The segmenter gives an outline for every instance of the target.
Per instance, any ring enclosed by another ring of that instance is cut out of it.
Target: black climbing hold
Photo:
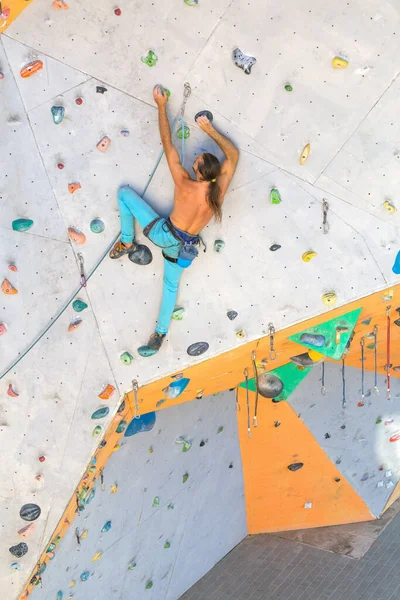
[[[125,399],[121,404],[119,408],[118,409],[117,413],[120,413],[124,411],[125,407]]]
[[[346,425],[342,425],[341,428],[343,431],[346,427]]]
[[[257,383],[258,391],[260,395],[266,398],[275,398],[280,395],[284,387],[283,382],[276,376],[268,373],[264,373],[259,375],[257,379]]]
[[[26,543],[22,542],[18,544],[9,548],[10,553],[14,556],[18,558],[20,558],[24,556],[28,551],[28,546]]]
[[[272,244],[274,245],[270,246],[269,250],[272,251],[276,251],[281,248],[281,245],[277,244]]]
[[[238,314],[237,312],[233,310],[229,310],[227,313],[227,317],[232,321],[238,316]]]
[[[96,92],[99,93],[104,94],[107,90],[108,89],[102,86],[96,86]]]
[[[400,319],[396,319],[395,321],[394,319],[394,323],[396,326],[400,326]]]
[[[338,459],[334,462],[336,462],[336,464],[341,464],[341,459]]]
[[[272,398],[272,402],[274,403],[278,403],[282,401],[279,399]]]
[[[188,347],[187,349],[187,353],[191,356],[198,356],[206,352],[209,348],[209,344],[206,342],[196,342]]]
[[[235,48],[232,54],[232,58],[235,65],[243,70],[245,74],[250,74],[252,66],[256,63],[256,58],[251,56],[245,55],[239,48]]]
[[[281,424],[279,421],[275,421],[274,424],[275,428],[279,427]]]
[[[202,440],[199,445],[201,447],[205,446],[205,442],[206,441]]]
[[[325,433],[325,439],[330,439],[331,437],[332,436],[328,433]]]
[[[35,504],[29,503],[30,504],[23,505],[19,513],[21,518],[26,521],[34,521],[39,518],[40,514],[41,514],[41,510],[39,506]]]
[[[335,479],[335,483],[336,481],[337,483],[341,481],[342,480],[338,477],[336,477]]]
[[[232,469],[233,468],[233,464],[232,461],[229,465],[229,468]]]
[[[309,355],[309,353],[303,353],[289,358],[295,364],[299,366],[306,367],[311,367],[316,365],[323,361],[326,357],[324,355],[320,360],[314,361]]]
[[[107,445],[107,441],[103,439],[101,443],[99,444],[99,448],[103,448]]]
[[[152,262],[153,258],[150,248],[143,244],[139,244],[136,250],[128,254],[129,259],[134,263],[140,265],[146,266]]]
[[[302,468],[304,464],[301,462],[297,462],[299,463],[293,463],[288,466],[288,469],[293,472],[294,472]]]
[[[197,123],[197,119],[202,116],[205,116],[211,123],[213,120],[213,115],[210,111],[206,110],[201,110],[203,111],[199,111],[195,116],[194,119]]]

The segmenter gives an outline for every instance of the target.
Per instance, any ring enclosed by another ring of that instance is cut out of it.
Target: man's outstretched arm
[[[202,116],[197,119],[197,123],[201,129],[211,137],[218,145],[224,153],[227,159],[223,163],[221,169],[220,184],[222,188],[226,188],[225,191],[226,191],[231,181],[237,166],[239,158],[239,151],[233,143],[226,137],[215,129],[210,121],[206,117]]]
[[[171,174],[176,185],[179,185],[183,178],[189,178],[189,175],[180,163],[179,155],[172,142],[171,135],[171,131],[166,111],[166,106],[168,99],[167,95],[159,85],[154,88],[153,95],[154,99],[158,107],[159,127],[161,140]]]

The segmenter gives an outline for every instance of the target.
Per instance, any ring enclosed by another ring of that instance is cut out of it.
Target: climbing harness
[[[341,367],[342,375],[342,407],[343,409],[346,408],[346,403],[347,405],[346,398],[346,393],[345,374],[345,360],[343,357],[342,362],[342,369]]]
[[[236,411],[239,412],[240,412],[241,406],[240,408],[240,404],[238,398],[238,391],[239,389],[237,385],[236,390]]]
[[[83,255],[79,252],[77,255],[79,265],[80,273],[80,284],[82,287],[86,287],[87,283],[84,267],[84,260]]]
[[[358,406],[362,407],[364,404],[365,395],[364,390],[364,375],[365,377],[364,368],[365,357],[364,354],[364,346],[365,342],[364,337],[361,337],[360,341],[361,353],[361,399],[358,403]]]
[[[376,396],[380,395],[379,394],[379,389],[377,383],[377,342],[378,326],[374,325],[373,333],[374,341],[374,383],[373,394]]]
[[[248,436],[250,439],[251,437],[250,422],[250,407],[249,396],[248,375],[248,369],[247,366],[244,370],[245,383],[246,395],[247,415]]]
[[[79,261],[81,279],[79,288],[73,294],[63,307],[47,326],[18,358],[14,360],[10,366],[0,375],[0,380],[4,378],[33,348],[46,334],[49,330],[58,320],[67,309],[81,290],[84,287],[103,261],[108,255],[112,248],[120,237],[121,232],[120,230],[86,276],[83,270],[83,255],[81,263],[78,254],[77,257]],[[164,148],[160,153],[142,193],[142,198],[144,197],[148,189],[162,159],[164,154]],[[191,88],[189,83],[185,83],[184,88],[183,99],[179,114],[183,118],[186,104],[191,92]],[[171,127],[171,131],[174,129],[179,116],[176,116]],[[184,150],[184,140],[182,140],[182,147]],[[181,156],[181,165],[183,161]]]
[[[329,225],[327,221],[328,212],[329,208],[329,204],[327,200],[323,198],[322,209],[323,213],[322,232],[323,234],[327,234],[329,230]]]
[[[272,323],[268,323],[269,339],[270,347],[269,356],[271,361],[275,360],[277,356],[276,349],[275,351],[274,345],[275,329]]]
[[[256,361],[256,353],[254,350],[251,354],[251,359],[253,367],[255,386],[256,391],[255,392],[256,395],[255,400],[255,408],[253,420],[253,427],[258,427],[257,415],[258,409],[258,398],[259,394],[258,385],[258,375]]]
[[[321,394],[326,396],[327,392],[325,385],[325,364],[323,361],[321,364]]]
[[[390,330],[391,326],[390,313],[391,306],[386,307],[387,327],[387,350],[386,363],[385,368],[386,366],[387,389],[387,400],[391,400],[391,377],[390,366],[391,368],[390,361]]]
[[[138,401],[138,390],[139,388],[137,380],[133,380],[132,383],[133,390],[134,394],[134,410],[133,415],[135,419],[139,419],[141,415],[140,414],[139,406]]]

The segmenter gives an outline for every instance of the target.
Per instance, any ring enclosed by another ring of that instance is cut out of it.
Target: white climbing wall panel
[[[70,592],[76,597],[123,600],[138,598],[175,600],[246,536],[243,477],[237,430],[234,392],[227,392],[157,412],[153,430],[122,438],[121,449],[112,456],[104,472],[104,489],[97,480],[95,496],[69,529],[47,571],[43,589],[37,586],[31,597],[35,600],[55,600],[58,591],[62,591],[64,600]],[[175,442],[182,436],[193,445],[184,453],[182,445]],[[77,526],[80,535],[87,529],[87,534],[78,548],[75,530]],[[90,572],[89,580],[82,582],[79,577],[86,571]],[[109,493],[115,482],[119,486],[116,494]],[[111,524],[109,531],[102,533],[102,529],[109,520]],[[100,551],[103,557],[93,563],[92,558]],[[134,560],[136,567],[128,571],[128,566]],[[75,587],[69,590],[70,581],[76,581]],[[153,588],[145,590],[149,580]],[[185,473],[189,477],[183,482]]]
[[[358,405],[361,400],[361,371],[353,368],[345,368],[345,387],[346,409],[342,408],[343,391],[341,365],[336,363],[325,363],[325,379],[326,395],[321,395],[321,371],[319,367],[315,367],[290,396],[288,401],[314,436],[324,451],[367,505],[377,519],[381,514],[400,477],[400,452],[398,444],[390,442],[390,438],[400,429],[400,382],[392,379],[391,401],[386,400],[386,386],[384,377],[378,376],[379,395],[375,396],[372,392],[374,385],[373,373],[365,373],[365,395],[364,406]]]
[[[340,0],[330,5],[313,0],[273,2],[234,0],[199,0],[198,6],[188,6],[183,0],[144,2],[124,0],[119,17],[114,14],[115,6],[107,0],[93,3],[71,0],[69,10],[54,11],[49,0],[34,0],[0,38],[0,129],[2,143],[0,178],[1,273],[18,289],[18,296],[0,295],[0,319],[8,329],[0,341],[0,437],[2,496],[1,513],[0,576],[5,596],[15,598],[37,560],[99,440],[92,437],[92,413],[103,404],[97,396],[107,382],[117,387],[108,403],[109,413],[100,423],[104,430],[134,377],[142,385],[197,361],[185,352],[190,343],[208,341],[208,359],[243,343],[234,334],[243,328],[249,341],[262,335],[270,321],[279,329],[326,311],[320,295],[335,290],[340,305],[387,287],[398,280],[391,270],[400,243],[399,212],[388,213],[382,204],[387,199],[396,207],[399,184],[397,130],[399,11],[394,2],[371,0]],[[187,311],[183,321],[173,323],[159,355],[141,360],[136,351],[154,329],[161,294],[163,258],[153,245],[154,262],[145,268],[123,261],[100,260],[119,231],[116,191],[121,184],[131,184],[140,194],[151,180],[145,198],[164,216],[172,207],[173,184],[164,158],[152,176],[161,149],[151,89],[160,82],[171,90],[170,121],[178,114],[185,80],[193,86],[184,117],[192,133],[185,146],[185,166],[190,170],[195,156],[207,149],[222,155],[193,122],[194,113],[205,107],[213,112],[215,125],[240,147],[239,167],[225,200],[222,225],[210,224],[203,232],[208,249],[182,278],[178,302]],[[25,523],[19,517],[20,507],[34,501],[43,509],[18,572],[9,567],[15,560],[7,549],[20,541],[17,532]],[[83,253],[86,271],[99,264],[86,289],[77,296],[88,304],[78,329],[68,334],[69,322],[78,316],[68,304],[79,289],[78,251]],[[231,54],[235,46],[258,59],[249,76],[233,64]],[[43,70],[24,80],[19,70],[32,60],[43,60]],[[87,237],[81,247],[68,241],[67,227],[77,226]],[[25,234],[11,230],[13,219],[30,218],[35,224]],[[329,234],[321,233],[323,197],[329,201]],[[57,126],[52,122],[51,106],[64,105],[66,118]],[[104,220],[105,232],[94,235],[88,226],[94,217]],[[332,59],[339,54],[350,61],[347,70],[332,69]],[[159,58],[152,69],[140,60],[151,48]],[[99,153],[95,145],[106,134],[112,141],[106,154]],[[283,203],[274,207],[269,200],[270,188],[278,187]],[[306,142],[312,144],[308,161],[301,167],[298,159]],[[130,351],[135,359],[129,367],[121,364],[120,353]],[[222,254],[215,254],[212,246],[217,237],[226,241]],[[300,256],[309,249],[318,253],[311,263],[304,263]],[[233,323],[225,315],[230,308],[240,313]],[[78,182],[83,186],[71,196],[68,184]],[[25,357],[24,353],[43,331],[43,337]],[[19,397],[6,395],[10,383]],[[282,247],[274,253],[268,250],[273,243]],[[18,272],[9,271],[8,264],[16,264]],[[97,85],[108,89],[98,94]]]

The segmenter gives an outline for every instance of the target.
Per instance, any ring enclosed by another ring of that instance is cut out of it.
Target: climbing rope
[[[86,276],[85,274],[83,257],[81,253],[77,253],[77,257],[80,271],[80,284],[73,294],[64,306],[51,321],[41,334],[37,337],[19,357],[13,361],[11,365],[0,375],[0,380],[4,378],[40,341],[63,314],[79,293],[82,288],[86,287],[88,281],[97,270],[103,261],[108,255],[111,249],[120,237],[121,232],[120,230]],[[184,84],[183,100],[180,108],[179,115],[175,118],[171,127],[171,131],[174,131],[178,119],[183,119],[184,114],[187,101],[191,93],[191,88],[189,83]],[[164,148],[160,153],[142,193],[142,198],[144,197],[163,157],[164,153]],[[182,136],[182,141],[181,150],[182,148],[181,164],[183,163],[184,155],[184,136]]]
[[[256,394],[255,401],[255,408],[253,420],[253,427],[258,427],[257,415],[258,409],[258,399],[259,395],[258,388],[258,375],[256,361],[256,353],[254,350],[251,354],[251,359],[253,367],[253,371],[254,375]]]
[[[365,341],[363,336],[360,340],[361,354],[361,399],[357,405],[361,407],[364,406],[364,401],[365,397],[364,390],[364,379],[365,375],[364,370],[364,363],[365,359],[364,352],[364,347]]]
[[[325,364],[323,361],[321,364],[321,393],[322,395],[326,395],[327,391],[325,385]]]
[[[386,367],[387,389],[387,400],[391,400],[391,386],[390,359],[391,358],[390,353],[391,348],[390,347],[391,340],[390,339],[390,330],[391,326],[390,313],[390,306],[386,307],[387,323],[387,346]]]
[[[342,407],[343,409],[346,408],[346,403],[347,405],[346,398],[346,392],[345,373],[345,361],[343,357],[342,362],[342,370],[341,368],[342,374]]]
[[[374,383],[373,394],[376,396],[380,395],[379,394],[379,389],[377,383],[378,383],[377,376],[377,344],[378,326],[374,325],[373,333],[374,339]]]
[[[329,231],[329,225],[327,219],[329,207],[329,203],[324,198],[323,200],[322,207],[323,213],[322,232],[323,234],[327,234]]]
[[[248,433],[248,437],[250,438],[251,436],[250,423],[250,407],[249,396],[248,375],[248,370],[246,367],[244,370],[245,383],[246,395],[247,415]]]

